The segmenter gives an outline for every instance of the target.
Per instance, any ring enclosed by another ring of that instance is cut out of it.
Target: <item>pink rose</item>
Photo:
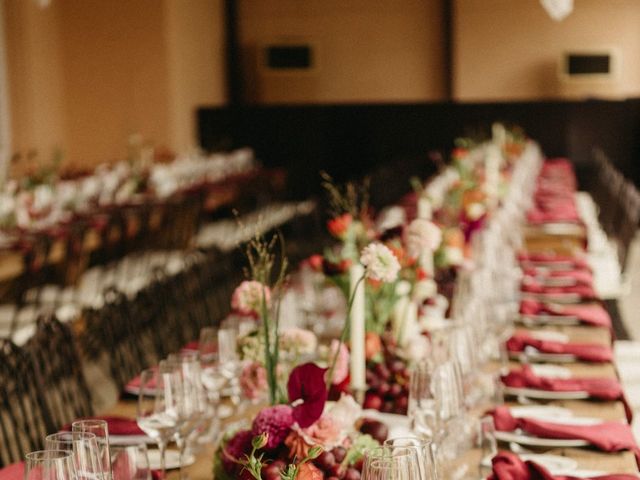
[[[240,384],[243,394],[248,398],[252,400],[259,398],[267,391],[268,384],[267,383],[267,377],[265,368],[258,362],[251,362],[243,367],[240,377]]]
[[[231,305],[234,310],[243,315],[252,315],[259,316],[262,309],[263,301],[263,297],[268,308],[271,298],[271,293],[268,287],[257,281],[243,281],[235,290],[232,296]]]
[[[339,341],[334,339],[331,343],[329,357],[329,362],[332,362],[338,348],[339,350],[335,365],[333,371],[333,377],[330,382],[335,385],[339,385],[346,379],[349,374],[349,370],[350,354],[348,349],[344,343],[340,343]]]

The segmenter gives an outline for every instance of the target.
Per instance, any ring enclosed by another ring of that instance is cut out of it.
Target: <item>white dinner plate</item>
[[[550,341],[563,343],[567,343],[569,340],[569,336],[566,334],[561,332],[549,330],[533,330],[528,332],[529,336],[535,339],[543,341]]]
[[[389,428],[388,438],[410,437],[414,435],[411,430],[411,426],[409,417],[405,415],[386,413],[370,409],[362,410],[361,418],[367,418],[379,421],[385,424]]]
[[[167,449],[165,459],[166,465],[166,469],[175,469],[180,468],[180,453],[176,450]],[[149,465],[151,470],[159,470],[161,467],[161,457],[158,449],[149,449],[148,452]],[[195,463],[195,456],[192,454],[186,454],[182,466],[185,467]]]
[[[147,435],[109,435],[109,443],[113,445],[121,446],[138,445],[143,443],[148,444],[155,444],[155,442],[152,438]]]
[[[549,364],[538,364],[529,366],[536,376],[559,379],[568,379],[572,377],[571,369],[557,365]]]
[[[574,316],[539,314],[541,315],[519,315],[518,320],[523,324],[530,327],[541,326],[575,326],[580,324],[580,320]]]
[[[521,432],[512,432],[496,431],[495,435],[497,440],[504,442],[514,442],[522,445],[535,446],[554,448],[573,448],[582,447],[590,445],[586,440],[576,439],[556,439],[537,437]]]
[[[546,421],[554,421],[558,422],[561,420],[573,417],[573,412],[567,408],[550,405],[525,405],[521,406],[514,406],[509,408],[511,415],[515,418],[525,418],[523,417],[538,419]]]
[[[566,457],[550,454],[517,454],[524,461],[531,461],[546,468],[552,475],[557,476],[561,471],[565,475],[570,475],[570,472],[577,469],[578,463],[576,460]],[[482,465],[486,467],[491,468],[492,465],[490,457],[485,457],[482,461]]]
[[[525,352],[509,352],[510,359],[518,360],[523,356],[525,356],[528,362],[570,363],[577,361],[577,357],[572,354],[557,354],[540,352],[536,349],[531,347],[525,347]]]
[[[585,391],[552,391],[537,389],[509,387],[505,385],[504,390],[505,394],[513,396],[523,396],[528,398],[546,400],[579,400],[588,399],[591,395]]]

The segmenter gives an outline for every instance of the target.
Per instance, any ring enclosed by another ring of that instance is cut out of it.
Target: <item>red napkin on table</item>
[[[189,342],[185,345],[182,348],[183,351],[195,351],[195,352],[199,351],[199,343],[198,339],[193,341]]]
[[[492,460],[492,465],[493,471],[487,480],[572,480],[578,478],[570,476],[554,476],[544,467],[532,461],[524,461],[514,453],[505,451],[500,451]],[[629,474],[609,474],[591,478],[601,480],[637,480],[637,476]]]
[[[0,480],[23,480],[24,470],[25,466],[24,462],[17,463],[11,464],[1,469],[0,470]]]
[[[573,269],[584,269],[591,270],[585,258],[566,255],[561,255],[550,253],[541,253],[522,253],[518,254],[518,261],[522,263],[527,263],[531,262],[536,263],[571,263]]]
[[[503,383],[507,386],[517,388],[529,388],[549,391],[564,392],[585,391],[589,393],[592,397],[603,400],[616,400],[621,398],[623,394],[622,388],[617,379],[607,378],[590,378],[578,377],[565,379],[536,376],[531,367],[524,364],[520,370],[512,370],[506,375],[502,376]]]
[[[529,299],[521,300],[520,309],[520,313],[524,315],[534,315],[543,314],[563,316],[575,316],[583,323],[595,326],[611,328],[612,324],[611,317],[603,306],[599,304],[573,305],[551,305]]]
[[[590,299],[597,298],[595,291],[591,285],[579,284],[568,286],[547,286],[540,283],[532,277],[525,277],[521,286],[521,290],[528,293],[551,294],[577,294],[581,297]]]
[[[640,450],[636,443],[630,425],[619,421],[607,421],[594,425],[568,425],[529,418],[514,418],[507,406],[499,406],[492,413],[496,429],[500,431],[513,431],[519,428],[525,432],[541,438],[554,439],[579,439],[584,440],[603,451],[610,452],[629,450],[635,454],[637,460],[640,460]]]
[[[543,353],[558,354],[574,354],[579,360],[591,362],[608,362],[612,360],[613,356],[611,348],[597,344],[589,343],[569,343],[547,340],[536,339],[524,332],[516,332],[507,342],[507,349],[512,352],[523,352],[526,346],[534,347]]]
[[[547,279],[551,278],[556,279],[573,279],[577,284],[593,285],[593,275],[590,271],[585,269],[567,270],[548,270],[532,267],[530,268],[526,268],[523,273],[527,276],[534,277],[541,277]]]
[[[631,423],[633,416],[633,412],[625,398],[623,390],[618,380],[610,378],[590,378],[578,377],[565,379],[542,377],[535,374],[530,366],[524,364],[520,370],[513,370],[508,374],[502,377],[502,381],[504,385],[515,388],[530,388],[548,391],[563,392],[586,391],[592,397],[596,399],[608,401],[620,400],[624,404],[627,420]]]
[[[85,419],[106,420],[108,427],[109,435],[129,436],[134,435],[146,435],[140,428],[137,423],[136,420],[125,417],[117,416],[98,416],[94,417],[82,418]],[[71,431],[71,425],[69,424],[62,427],[61,431]]]

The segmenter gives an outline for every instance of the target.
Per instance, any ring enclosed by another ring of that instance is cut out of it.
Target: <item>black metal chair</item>
[[[81,360],[76,345],[74,335],[68,325],[62,324],[53,315],[38,318],[36,331],[25,347],[32,360],[41,395],[51,418],[51,424],[57,429],[79,417],[90,416],[93,412],[91,395],[86,383],[81,366]]]
[[[0,467],[23,460],[27,452],[43,449],[45,436],[55,430],[45,406],[42,388],[38,384],[31,357],[22,349],[6,339],[0,339]]]

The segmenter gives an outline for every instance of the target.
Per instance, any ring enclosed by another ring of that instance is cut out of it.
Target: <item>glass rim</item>
[[[433,439],[417,437],[407,436],[400,436],[398,437],[388,438],[383,442],[382,446],[385,447],[410,448],[415,447],[420,448],[429,446],[433,444]],[[405,445],[394,445],[393,442],[396,441],[404,441],[415,442],[415,444]]]
[[[97,438],[96,434],[92,432],[82,431],[62,431],[50,434],[45,437],[45,441],[57,441],[76,442],[86,440],[96,439]]]
[[[69,450],[59,449],[44,449],[31,452],[25,454],[25,460],[57,460],[61,459],[72,458],[73,452]]]
[[[73,430],[73,426],[80,426],[80,425],[84,426],[103,427],[108,428],[108,422],[103,419],[94,419],[88,418],[86,419],[80,419],[73,421],[71,425]]]

